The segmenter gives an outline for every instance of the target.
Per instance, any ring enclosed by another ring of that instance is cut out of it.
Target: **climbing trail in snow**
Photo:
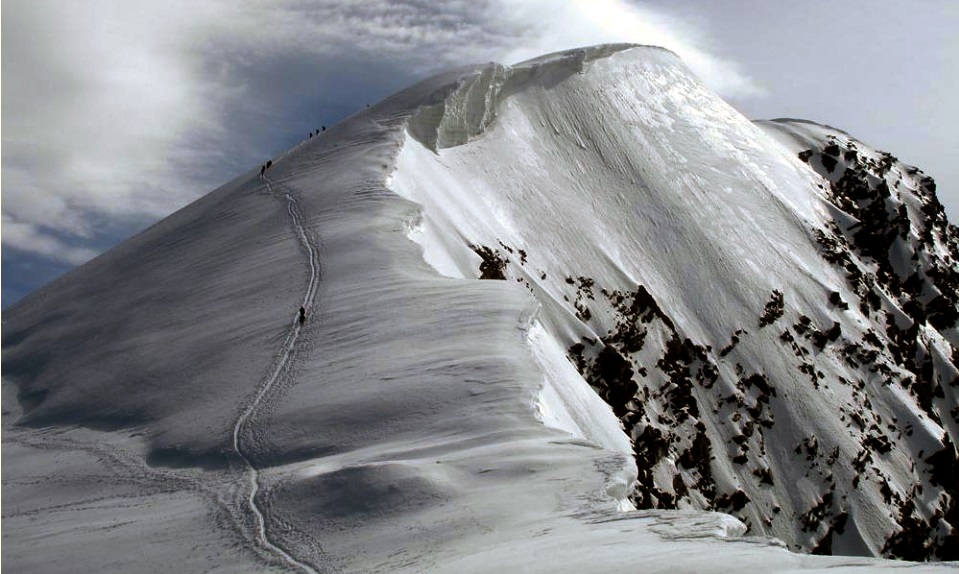
[[[265,550],[292,568],[311,574],[320,574],[313,566],[294,557],[270,537],[268,526],[268,518],[258,504],[257,497],[260,487],[260,475],[249,451],[249,444],[256,433],[255,424],[256,413],[273,398],[272,393],[281,375],[289,366],[298,340],[304,326],[297,310],[293,317],[280,353],[276,359],[269,374],[260,384],[255,395],[237,419],[233,431],[233,448],[246,466],[249,486],[246,504],[254,518],[256,542]],[[309,316],[314,305],[320,277],[319,250],[317,242],[304,226],[302,213],[294,194],[288,188],[261,175],[270,195],[286,198],[289,216],[298,238],[308,257],[310,277],[301,305]]]

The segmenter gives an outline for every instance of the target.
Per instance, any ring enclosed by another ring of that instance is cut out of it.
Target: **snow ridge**
[[[581,375],[610,405],[632,440],[640,478],[631,496],[638,508],[721,510],[739,517],[756,533],[783,538],[792,550],[921,558],[947,555],[952,499],[937,487],[933,462],[955,458],[948,432],[959,410],[952,396],[956,378],[949,341],[955,337],[954,254],[932,180],[889,156],[824,140],[822,154],[784,147],[698,83],[675,57],[653,50],[614,52],[579,74],[576,56],[550,55],[521,90],[497,97],[496,118],[481,131],[475,120],[490,117],[477,95],[496,75],[484,70],[460,82],[437,125],[440,143],[458,139],[466,145],[430,146],[412,125],[390,185],[396,193],[424,207],[412,236],[423,248],[425,260],[450,277],[490,279],[501,279],[526,291],[544,307],[540,316],[546,335],[557,340]],[[847,178],[841,168],[826,179],[813,168],[832,155],[861,159]],[[913,285],[917,300],[891,298],[898,284]],[[915,192],[888,197],[898,186]]]
[[[817,171],[833,144],[803,161],[799,148],[783,147],[698,84],[678,58],[660,49],[607,46],[549,55],[513,67],[475,66],[426,80],[295,146],[265,178],[249,172],[20,303],[3,316],[4,415],[4,502],[10,502],[3,558],[24,571],[156,572],[174,561],[183,572],[317,571],[386,572],[522,572],[646,571],[860,571],[909,567],[911,572],[940,572],[949,565],[909,565],[873,559],[795,555],[761,534],[783,539],[788,548],[878,556],[890,534],[923,545],[926,518],[945,529],[959,522],[930,506],[955,499],[946,483],[955,458],[938,421],[952,415],[959,378],[947,344],[959,331],[906,327],[904,314],[874,290],[876,271],[850,250],[852,267],[838,267],[823,256],[815,230],[833,231],[836,245],[852,227],[829,228],[850,195],[879,187],[837,186],[831,197]],[[149,467],[184,469],[217,498],[206,503],[187,483],[161,480],[159,486],[104,474],[82,445],[100,443],[90,429],[142,447]],[[939,262],[941,225],[926,222],[936,204],[904,197],[911,230],[933,235],[932,250],[918,252],[928,287],[952,276]],[[938,386],[883,384],[884,373],[906,373],[882,353],[917,333],[929,348],[911,362],[939,379]],[[17,436],[40,441],[54,427],[81,443],[53,456],[20,446]],[[917,311],[946,320],[929,290]],[[888,325],[871,307],[872,292],[897,320]],[[7,396],[15,392],[25,414],[9,418]],[[309,329],[289,312],[299,301],[310,314]],[[848,282],[853,266],[870,285]],[[943,387],[943,397],[910,392]]]
[[[270,374],[259,387],[253,399],[237,419],[233,431],[233,448],[246,467],[249,487],[246,503],[254,519],[256,528],[255,537],[260,546],[290,566],[309,574],[320,574],[312,566],[294,557],[270,537],[268,527],[268,518],[257,502],[257,496],[260,486],[259,472],[244,442],[254,442],[256,430],[253,425],[257,413],[265,402],[272,398],[270,394],[283,372],[289,367],[297,342],[305,324],[298,313],[293,319],[281,352]],[[303,217],[297,201],[289,189],[262,176],[269,193],[279,197],[280,193],[274,190],[274,186],[283,190],[282,196],[286,199],[290,220],[302,245],[307,252],[310,270],[309,282],[301,306],[308,311],[313,308],[320,276],[318,249],[315,240],[311,238],[303,224]]]

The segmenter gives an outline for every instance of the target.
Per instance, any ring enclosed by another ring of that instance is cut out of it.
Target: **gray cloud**
[[[3,241],[13,248],[44,256],[75,265],[82,264],[97,255],[97,250],[83,247],[77,247],[56,237],[39,226],[27,224],[15,221],[3,215]]]

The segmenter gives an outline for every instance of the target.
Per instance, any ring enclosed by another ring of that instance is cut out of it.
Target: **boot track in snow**
[[[311,574],[320,574],[313,566],[293,556],[269,536],[268,518],[257,502],[257,495],[260,489],[259,472],[244,443],[244,438],[255,432],[254,419],[261,406],[267,403],[271,397],[271,393],[280,377],[289,365],[303,326],[297,313],[292,320],[281,351],[268,375],[260,384],[254,397],[239,416],[233,428],[233,448],[245,465],[250,489],[245,502],[255,522],[255,539],[260,547],[294,569]],[[319,283],[320,270],[317,244],[306,231],[298,203],[290,190],[261,175],[271,196],[286,198],[290,219],[299,240],[308,255],[310,278],[301,305],[308,312],[313,306]],[[278,192],[275,188],[279,188],[283,193]]]

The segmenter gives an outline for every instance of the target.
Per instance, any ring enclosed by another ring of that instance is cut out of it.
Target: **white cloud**
[[[500,0],[502,12],[506,19],[524,32],[524,38],[504,56],[505,61],[514,62],[573,47],[605,43],[633,43],[661,46],[676,52],[699,78],[721,95],[728,97],[752,97],[762,95],[764,91],[733,62],[711,55],[701,44],[703,32],[694,30],[682,22],[648,7],[620,0],[576,0],[560,3],[549,0]]]
[[[77,265],[84,263],[99,254],[96,250],[87,248],[74,246],[59,239],[39,226],[17,222],[4,215],[2,219],[2,241],[6,246],[29,253],[45,256],[51,259]]]
[[[697,35],[655,11],[620,0],[503,0],[434,2],[427,0],[265,0],[261,2],[108,0],[81,2],[50,0],[5,0],[3,18],[3,185],[4,244],[76,263],[89,255],[89,240],[101,233],[96,222],[105,217],[126,220],[159,218],[258,161],[282,142],[289,142],[291,130],[308,131],[319,107],[362,106],[428,73],[454,65],[493,60],[508,62],[580,45],[623,41],[663,45],[679,53],[704,80],[727,96],[757,93],[757,87],[731,63],[712,56],[692,41]],[[77,245],[69,246],[62,237],[75,237]]]

